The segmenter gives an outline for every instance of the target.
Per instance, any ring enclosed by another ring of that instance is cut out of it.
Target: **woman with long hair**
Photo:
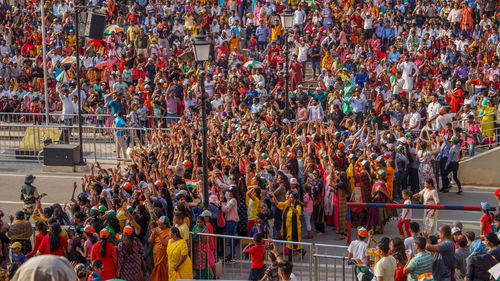
[[[425,181],[425,188],[418,193],[412,196],[418,198],[422,201],[424,205],[436,205],[440,203],[439,197],[436,189],[434,180],[431,178],[427,178]],[[437,230],[437,222],[438,210],[434,209],[425,209],[424,215],[423,230],[430,234],[435,234]]]
[[[141,264],[141,258],[143,254],[144,248],[142,244],[139,240],[135,235],[134,229],[130,226],[124,226],[122,234],[122,240],[119,244],[117,250],[117,266],[116,271],[118,278],[123,279],[129,281],[143,281],[144,279]]]
[[[38,251],[39,247],[40,246],[43,239],[46,236],[48,227],[46,223],[41,221],[37,221],[35,225],[35,230],[39,232],[38,233],[35,237],[34,240],[34,245],[33,250],[29,253],[27,255],[28,258],[30,258],[34,256]]]
[[[417,158],[420,164],[418,171],[419,185],[421,190],[425,188],[425,182],[424,182],[426,178],[431,178],[434,182],[436,181],[434,172],[431,161],[433,157],[439,153],[440,149],[440,143],[435,136],[433,142],[436,144],[435,149],[432,150],[430,144],[422,140],[423,133],[425,129],[421,131],[421,138],[416,140],[417,145],[416,149],[417,153]],[[415,190],[411,192],[416,192]]]
[[[109,232],[107,229],[103,229],[99,232],[100,240],[93,245],[91,252],[91,261],[98,259],[102,260],[104,264],[104,268],[101,274],[104,280],[112,279],[116,278],[117,254],[116,248],[113,244],[108,242],[109,236]]]
[[[50,232],[43,238],[39,248],[39,251],[41,255],[49,254],[54,255],[61,256],[65,256],[67,252],[68,243],[65,237],[61,233],[61,226],[57,223],[53,223],[50,227]]]
[[[193,275],[192,264],[191,260],[188,255],[188,251],[187,242],[181,237],[179,229],[176,227],[172,227],[170,230],[170,239],[168,243],[167,251],[168,259],[168,275],[169,281],[174,281],[180,279],[193,279]]]
[[[349,196],[349,192],[347,180],[347,176],[345,172],[339,172],[335,179],[335,185],[334,190],[336,195],[335,212],[334,210],[336,221],[336,231],[339,236],[336,240],[340,240],[344,239],[347,233],[346,214],[346,209],[347,199]]]
[[[213,275],[210,268],[209,263],[209,253],[210,249],[209,242],[209,237],[202,235],[198,235],[198,233],[210,233],[209,228],[205,224],[204,218],[202,216],[198,216],[196,220],[196,225],[192,228],[193,236],[192,234],[193,250],[193,263],[194,275],[196,279],[212,279]]]
[[[322,178],[319,169],[315,169],[312,174],[311,183],[314,202],[313,212],[312,216],[312,220],[314,223],[316,231],[319,237],[325,233],[325,210],[324,199],[325,195],[323,179]]]
[[[162,216],[156,221],[157,227],[155,228],[151,227],[151,235],[148,241],[153,244],[153,255],[154,267],[149,279],[151,281],[155,281],[168,280],[168,263],[167,250],[168,242],[170,238],[170,222],[167,216]]]
[[[376,179],[372,187],[371,194],[371,203],[387,203],[389,196],[385,184],[386,173],[382,168],[376,172]],[[384,226],[388,219],[387,213],[385,208],[370,208],[368,212],[367,225],[374,230],[375,233],[383,233]]]
[[[480,219],[480,235],[483,236],[493,231],[492,228],[493,218],[493,214],[489,213],[490,205],[488,202],[481,202],[480,207],[481,205],[481,210],[483,214]]]
[[[302,213],[302,207],[299,202],[299,196],[296,192],[288,191],[286,197],[286,201],[280,203],[273,194],[271,200],[279,209],[283,211],[282,223],[281,228],[281,233],[284,238],[288,241],[299,242],[301,241],[301,224],[300,217]],[[305,251],[300,245],[286,244],[286,248],[288,249],[288,258],[291,262],[293,254],[293,251],[300,251],[304,256]]]

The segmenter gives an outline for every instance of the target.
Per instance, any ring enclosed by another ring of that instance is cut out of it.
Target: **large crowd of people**
[[[261,241],[271,238],[297,242],[325,234],[325,227],[334,227],[339,240],[346,239],[346,202],[419,202],[430,205],[440,204],[439,196],[456,186],[457,195],[463,192],[458,176],[460,158],[474,155],[476,146],[496,147],[500,115],[498,94],[500,71],[499,5],[497,0],[462,1],[301,1],[297,0],[235,1],[58,1],[44,1],[48,84],[44,85],[40,7],[39,2],[9,1],[0,5],[0,117],[2,121],[43,123],[47,106],[52,120],[72,127],[79,106],[90,116],[85,122],[113,133],[118,157],[129,160],[111,168],[92,166],[91,172],[75,185],[70,205],[42,208],[34,176],[28,175],[21,190],[24,207],[1,226],[1,257],[15,281],[19,266],[38,255],[64,256],[72,263],[80,281],[120,278],[126,280],[174,280],[178,278],[217,278],[216,262],[231,263],[243,254],[236,253],[237,239],[225,245],[200,233],[212,233],[253,237],[253,243],[244,249],[253,261],[249,280],[291,280],[292,256],[307,254],[298,244],[287,244],[283,254]],[[398,226],[401,235],[415,238],[406,244],[398,238],[378,240],[373,275],[388,281],[399,271],[399,280],[426,280],[429,270],[435,280],[487,280],[484,270],[497,261],[496,218],[485,209],[478,241],[472,232],[460,235],[462,227],[437,226],[438,210],[425,210],[421,238],[408,210],[401,211]],[[360,274],[369,274],[366,250],[376,234],[383,233],[388,219],[399,217],[394,209],[351,208],[351,218],[360,238],[349,247]],[[75,6],[84,4],[101,5],[107,26],[103,40],[79,40],[80,68],[76,64]],[[200,75],[202,70],[208,110],[208,199],[203,196]],[[204,35],[211,43],[210,58],[204,65],[193,61],[193,43],[196,35]],[[279,16],[286,8],[293,11],[293,27],[285,33]],[[271,249],[269,268],[263,269],[262,248]],[[77,70],[80,74],[81,100],[79,105],[76,79]],[[290,67],[284,68],[287,53]],[[224,246],[230,249],[224,257]]]

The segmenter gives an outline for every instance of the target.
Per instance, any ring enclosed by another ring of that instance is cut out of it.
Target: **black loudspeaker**
[[[105,22],[106,18],[104,15],[92,13],[88,13],[87,18],[84,35],[90,39],[95,39],[102,40],[103,38],[103,34],[105,27]]]
[[[44,147],[44,165],[49,166],[73,166],[79,163],[80,159],[80,152],[79,145],[73,144],[51,144]]]

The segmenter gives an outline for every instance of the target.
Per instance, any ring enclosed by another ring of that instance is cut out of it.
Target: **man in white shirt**
[[[298,26],[302,36],[304,21],[305,23],[306,14],[302,8],[302,7],[300,4],[297,9],[294,13],[293,24],[296,26]]]
[[[414,130],[418,130],[420,126],[421,116],[419,112],[417,112],[416,107],[413,103],[411,106],[410,104],[410,109],[409,128],[407,128],[411,131]]]
[[[439,109],[441,109],[441,105],[438,101],[438,96],[434,94],[432,97],[432,101],[429,104],[427,108],[428,118],[428,120],[432,129],[433,130],[437,130],[437,124],[436,120],[439,116]]]
[[[389,250],[389,244],[380,242],[377,246],[378,252],[381,258],[377,263],[374,268],[374,274],[377,278],[377,280],[382,281],[394,281],[395,273],[397,268],[397,264],[396,260],[393,256],[388,254]]]

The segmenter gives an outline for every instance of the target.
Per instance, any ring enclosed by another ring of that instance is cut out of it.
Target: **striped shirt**
[[[417,281],[417,276],[424,273],[431,272],[432,272],[433,257],[432,256],[429,252],[425,251],[419,253],[415,256],[412,258],[407,267],[411,269],[412,271],[410,275],[408,280],[411,281]]]

